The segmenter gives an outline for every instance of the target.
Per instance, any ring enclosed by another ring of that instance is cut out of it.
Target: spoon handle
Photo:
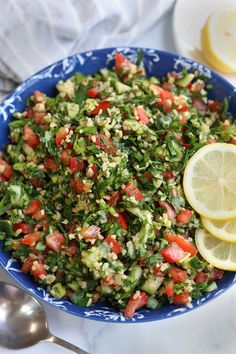
[[[54,335],[52,335],[46,339],[48,341],[57,344],[74,352],[80,354],[89,354],[88,352],[84,351],[78,347],[58,337]]]

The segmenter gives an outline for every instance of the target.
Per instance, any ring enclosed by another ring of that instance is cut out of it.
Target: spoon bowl
[[[51,334],[48,328],[45,312],[38,300],[18,287],[0,281],[0,346],[10,349],[22,349],[36,344],[42,341],[49,341],[65,347],[79,354],[88,354],[88,353],[69,343]]]

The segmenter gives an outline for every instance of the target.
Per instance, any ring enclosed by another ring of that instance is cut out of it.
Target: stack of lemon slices
[[[221,269],[236,271],[236,146],[231,144],[221,143],[207,145],[200,149],[192,156],[187,165],[184,172],[183,186],[186,198],[195,211],[200,214],[203,227],[196,230],[195,237],[196,245],[201,255],[211,264]]]

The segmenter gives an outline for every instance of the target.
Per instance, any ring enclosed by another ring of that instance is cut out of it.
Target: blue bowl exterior
[[[27,97],[32,94],[35,90],[39,90],[50,96],[56,95],[55,86],[58,81],[67,79],[76,72],[80,71],[84,74],[90,74],[97,73],[102,67],[112,67],[114,63],[113,57],[116,51],[122,52],[135,62],[137,58],[137,54],[140,48],[133,48],[124,47],[120,48],[110,48],[86,52],[72,56],[57,62],[43,69],[25,81],[11,94],[6,98],[0,107],[0,150],[9,142],[8,135],[8,124],[11,120],[12,113],[19,111],[23,111]],[[185,313],[202,305],[214,299],[234,284],[236,280],[234,272],[225,272],[223,277],[218,283],[218,289],[206,295],[199,300],[194,300],[190,308],[173,305],[167,305],[155,311],[149,310],[141,310],[131,319],[127,319],[119,312],[110,307],[98,304],[90,308],[87,308],[75,305],[68,301],[61,299],[55,299],[36,283],[30,275],[20,272],[20,265],[18,261],[12,258],[10,253],[3,252],[2,247],[0,248],[0,263],[10,276],[14,278],[19,284],[38,298],[57,308],[77,316],[102,321],[116,323],[133,323],[154,321],[172,317]],[[223,100],[226,96],[229,101],[229,111],[236,116],[236,89],[225,80],[208,68],[189,59],[165,52],[152,49],[142,48],[144,65],[148,76],[163,77],[166,73],[174,70],[179,71],[185,69],[191,72],[197,70],[206,78],[208,83],[214,86],[209,92],[209,98],[213,98],[216,100]]]

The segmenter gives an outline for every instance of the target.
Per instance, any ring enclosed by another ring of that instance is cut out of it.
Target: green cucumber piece
[[[195,74],[190,73],[186,75],[182,78],[178,80],[175,81],[177,82],[175,82],[177,86],[184,88],[192,81],[195,76],[193,75]]]

